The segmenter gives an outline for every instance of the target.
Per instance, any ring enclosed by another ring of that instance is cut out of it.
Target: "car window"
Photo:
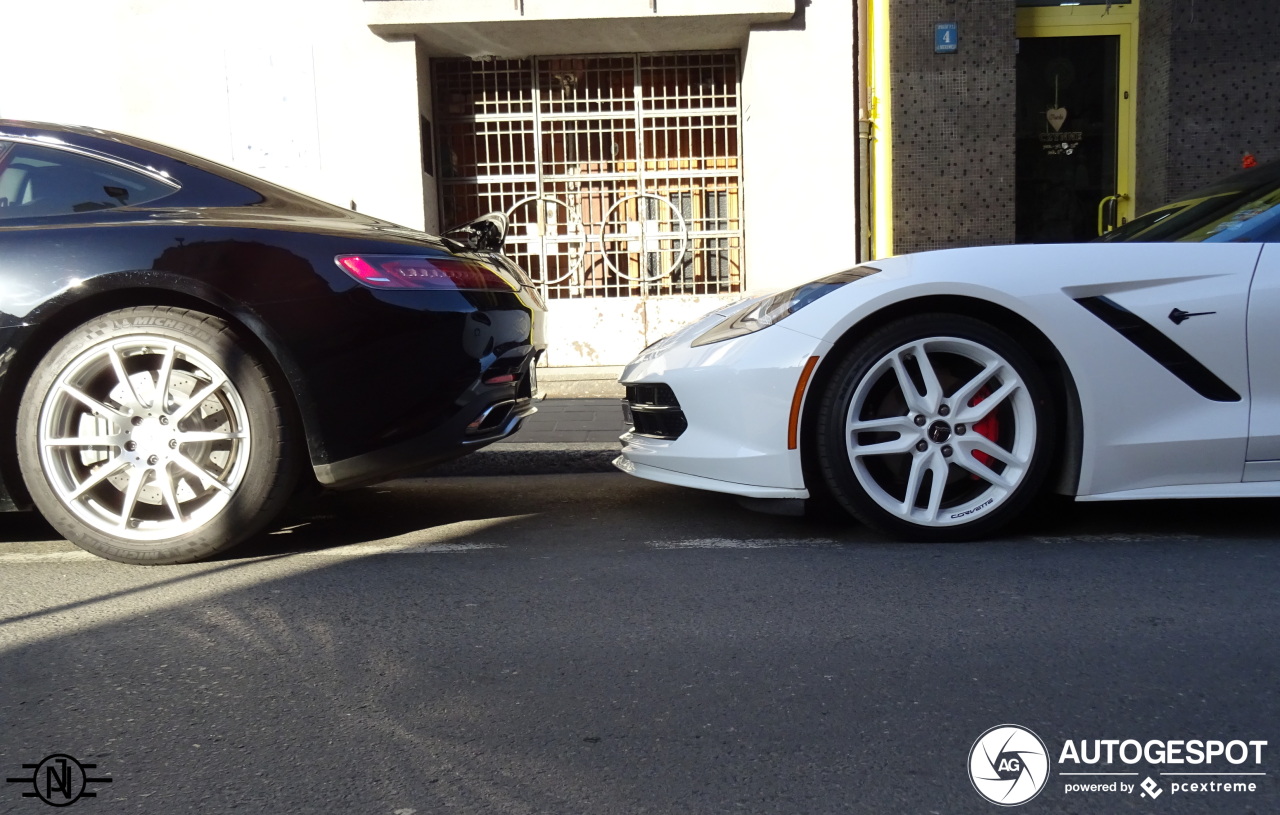
[[[1276,219],[1280,218],[1280,161],[1244,171],[1175,202],[1151,211],[1103,236],[1100,241],[1139,242],[1261,242],[1275,240]]]
[[[1100,238],[1103,241],[1157,241],[1167,239],[1165,235],[1179,229],[1188,221],[1199,222],[1230,205],[1230,195],[1214,195],[1205,197],[1184,199],[1148,212]]]
[[[1216,242],[1220,241],[1243,242],[1253,242],[1266,239],[1261,236],[1274,231],[1275,222],[1280,215],[1280,188],[1235,208],[1229,213],[1212,221],[1180,238],[1179,241],[1199,241]]]
[[[19,142],[0,141],[0,220],[27,217],[68,215],[141,204],[159,199],[175,191],[176,186],[114,164],[62,149]]]
[[[1277,213],[1275,217],[1270,218],[1267,223],[1261,225],[1251,239],[1251,242],[1280,243],[1280,213]]]

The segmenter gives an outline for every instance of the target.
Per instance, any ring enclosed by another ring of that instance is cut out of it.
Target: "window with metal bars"
[[[450,226],[498,209],[507,213],[512,224],[507,251],[541,284],[548,299],[730,293],[743,290],[743,245],[738,54],[732,52],[529,58],[521,60],[435,60],[432,67],[436,113],[441,222]]]

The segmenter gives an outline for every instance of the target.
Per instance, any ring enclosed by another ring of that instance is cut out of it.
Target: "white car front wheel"
[[[960,316],[936,314],[905,318],[876,331],[854,346],[839,366],[820,404],[817,435],[818,458],[828,486],[842,505],[867,525],[899,538],[924,541],[969,539],[985,536],[1014,518],[1038,492],[1047,470],[1054,430],[1048,389],[1034,361],[1013,338],[983,322]]]

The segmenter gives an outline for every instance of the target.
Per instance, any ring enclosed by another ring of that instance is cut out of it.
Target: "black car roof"
[[[214,206],[233,206],[253,203],[257,200],[269,200],[318,214],[324,213],[372,223],[385,223],[279,185],[220,163],[180,149],[126,134],[92,127],[8,119],[0,119],[0,137],[13,136],[39,140],[52,138],[69,146],[98,153],[141,166],[167,171],[180,182],[184,165],[205,174],[204,181],[225,187],[227,181],[251,195],[254,200],[237,200],[237,195],[221,196],[210,204]],[[165,166],[153,167],[158,157]]]

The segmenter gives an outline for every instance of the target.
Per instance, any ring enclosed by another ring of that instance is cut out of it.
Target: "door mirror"
[[[455,251],[501,252],[507,236],[509,225],[508,217],[502,212],[496,210],[472,221],[445,231],[441,237]]]

